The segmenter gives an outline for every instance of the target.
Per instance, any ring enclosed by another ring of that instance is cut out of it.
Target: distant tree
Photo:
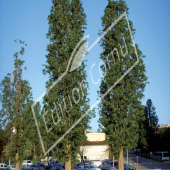
[[[123,150],[129,150],[137,146],[137,144],[139,137],[139,125],[138,123],[142,118],[143,120],[144,108],[141,103],[141,100],[143,96],[143,92],[146,84],[147,78],[145,75],[145,66],[143,62],[144,57],[136,44],[137,53],[139,58],[139,63],[117,84],[102,100],[99,107],[101,108],[99,123],[100,121],[100,127],[106,134],[109,138],[106,140],[109,145],[111,152],[114,152],[115,154],[119,154],[119,170],[124,170],[123,157]],[[134,47],[132,46],[132,42],[129,31],[127,22],[125,18],[123,18],[101,39],[101,44],[103,51],[100,56],[105,65],[102,65],[101,68],[105,74],[104,78],[102,80],[99,93],[100,97],[107,92],[110,87],[130,68],[137,59],[135,53]],[[103,32],[122,14],[126,11],[128,15],[128,8],[124,1],[120,0],[116,1],[109,0],[102,19]],[[130,20],[129,23],[133,36],[135,33],[135,29],[133,28],[133,24]],[[121,47],[123,47],[123,52],[121,52]],[[117,47],[118,51],[113,50]]]
[[[99,133],[103,131],[101,129],[97,129],[97,133],[98,131]]]
[[[155,112],[156,109],[153,104],[152,100],[150,99],[148,99],[146,103],[147,110],[149,121],[149,125],[153,127],[156,127],[158,124],[158,120],[159,122],[158,116],[156,114],[156,110]]]
[[[142,149],[143,149],[149,153],[149,152],[153,152],[157,150],[161,150],[161,133],[158,132],[158,122],[159,120],[157,115],[156,114],[156,109],[153,104],[151,99],[148,99],[146,103],[145,110],[145,120],[141,121],[140,122],[140,138],[138,146]]]
[[[161,134],[161,139],[162,145],[160,145],[164,147],[160,150],[169,151],[170,151],[170,141],[169,143],[170,139],[170,127],[167,127],[166,129],[165,127]]]

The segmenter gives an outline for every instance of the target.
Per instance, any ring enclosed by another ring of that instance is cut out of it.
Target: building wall
[[[83,156],[87,156],[87,159],[90,160],[101,160],[108,159],[109,155],[109,152],[107,151],[108,147],[107,145],[96,145],[98,146],[93,145],[91,146],[82,146],[80,147],[82,151],[83,148]]]
[[[90,141],[104,141],[106,137],[105,134],[106,133],[87,133],[86,136],[87,136],[87,140]]]
[[[103,142],[100,141],[105,141],[106,138],[105,133],[88,133],[86,134],[87,136],[87,140],[88,140],[87,144],[84,144],[84,145],[80,147],[80,149],[83,153],[83,156],[87,156],[87,159],[90,160],[101,160],[108,159],[109,157],[108,145]]]

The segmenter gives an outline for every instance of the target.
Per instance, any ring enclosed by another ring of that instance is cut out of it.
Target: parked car
[[[76,165],[74,165],[71,170],[83,170],[80,168]]]
[[[108,163],[113,160],[110,159],[105,159],[101,162]]]
[[[35,166],[34,168],[33,166],[33,170],[48,170],[48,167],[42,163],[36,163]]]
[[[56,163],[58,164],[53,164],[51,168],[49,169],[52,170],[64,170],[64,166],[63,168],[64,164],[58,163],[60,164]]]
[[[83,162],[78,165],[82,170],[84,168],[84,164],[85,166],[90,164],[86,163]]]
[[[83,166],[82,170],[101,170],[102,169],[95,167],[97,166],[91,165],[85,165],[85,169],[84,168]]]
[[[167,151],[159,152],[161,151],[157,152],[154,152],[154,157],[153,155],[154,159],[156,159],[162,161],[166,161],[167,160],[168,162],[170,157],[168,152]]]
[[[61,167],[65,168],[65,164],[60,162],[57,163],[58,166],[63,166]]]
[[[31,164],[33,165],[29,165],[23,169],[27,170],[33,170],[36,164]]]
[[[22,164],[22,166],[25,166],[32,165],[32,161],[30,160],[24,160]]]
[[[53,167],[49,170],[66,170],[64,168],[60,166],[55,166],[57,167]]]
[[[97,167],[101,165],[102,163],[102,161],[91,161],[91,165],[93,165]]]
[[[104,162],[99,166],[97,167],[100,168],[102,170],[108,170],[112,169],[116,170],[117,168],[112,166],[107,162],[108,163]]]
[[[135,170],[137,169],[133,166],[128,164],[129,163],[124,163],[124,170]],[[118,170],[118,165],[117,168]]]
[[[20,170],[27,170],[24,168],[28,167],[26,165],[22,165],[20,168]]]
[[[50,169],[55,166],[57,166],[57,163],[53,162],[49,162],[44,165]]]
[[[114,161],[114,166],[115,168],[118,164],[118,161]],[[109,163],[112,167],[113,165],[113,161],[110,161]]]
[[[79,166],[80,163],[74,163],[74,165]]]
[[[11,164],[11,165],[7,167],[11,170],[16,170],[16,169],[15,165]]]
[[[0,170],[7,170],[8,168],[8,166],[4,163],[0,163]]]
[[[85,164],[91,165],[91,162],[93,161],[85,160]]]

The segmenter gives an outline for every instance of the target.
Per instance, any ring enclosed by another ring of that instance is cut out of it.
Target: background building
[[[109,157],[108,145],[105,142],[106,137],[105,133],[98,133],[94,132],[96,133],[89,133],[85,134],[87,135],[87,140],[89,141],[83,142],[82,143],[80,148],[81,154],[82,152],[81,156],[84,155],[82,156],[87,156],[87,159],[90,160],[99,160],[108,159]]]

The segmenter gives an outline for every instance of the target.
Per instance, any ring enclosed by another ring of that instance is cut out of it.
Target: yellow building
[[[108,159],[109,157],[108,145],[104,142],[106,138],[105,133],[98,133],[94,132],[96,133],[86,133],[88,142],[82,142],[80,149],[81,153],[82,151],[83,156],[87,156],[87,159],[90,160],[101,160]]]

